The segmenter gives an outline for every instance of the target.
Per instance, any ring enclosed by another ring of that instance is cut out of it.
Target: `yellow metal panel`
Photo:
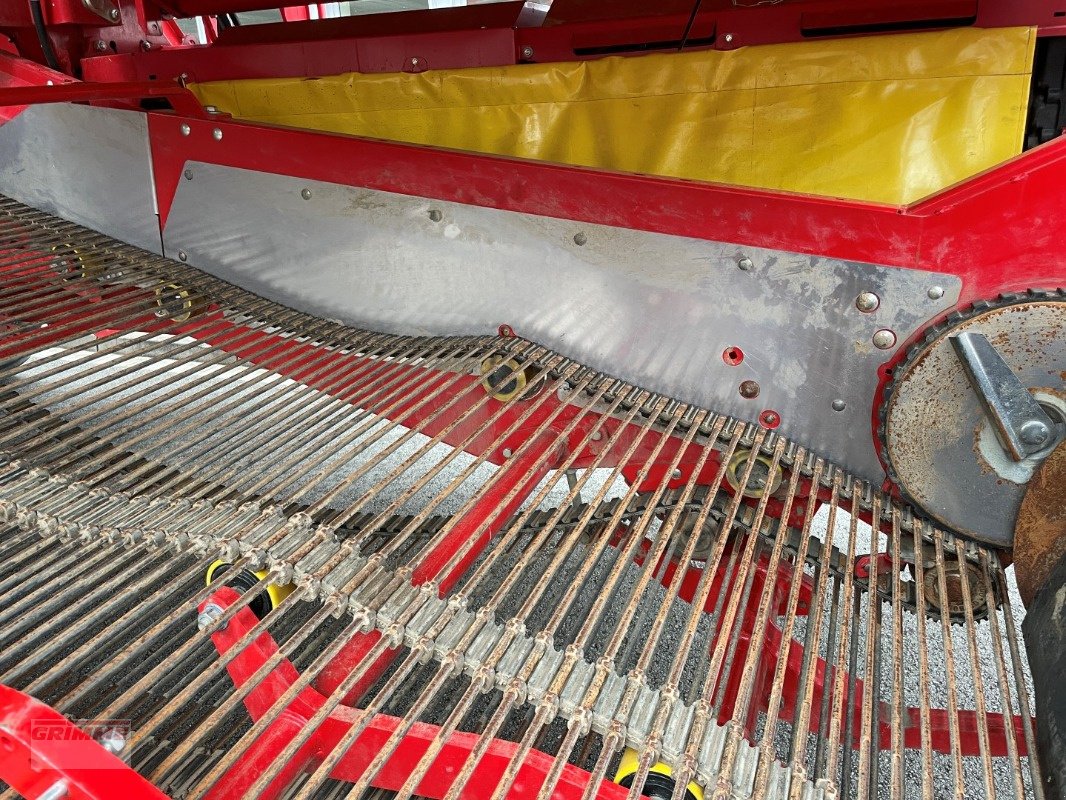
[[[267,123],[579,165],[891,203],[909,203],[1003,161],[1021,151],[1036,30],[1028,28],[969,29],[831,40],[678,54],[404,74],[348,74],[311,80],[287,79],[213,82],[190,86],[202,101],[241,118]]]

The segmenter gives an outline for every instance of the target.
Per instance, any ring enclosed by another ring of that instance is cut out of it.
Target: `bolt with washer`
[[[198,630],[203,631],[210,627],[223,615],[224,611],[221,607],[214,603],[209,603],[204,608],[197,616],[197,624]]]

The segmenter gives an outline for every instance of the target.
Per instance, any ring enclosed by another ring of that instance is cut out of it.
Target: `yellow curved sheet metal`
[[[1035,36],[1032,28],[970,29],[855,38],[664,55],[607,58],[594,61],[387,74],[347,74],[317,79],[261,79],[192,85],[199,99],[244,120],[608,169],[901,204],[914,201],[1016,155],[1021,150]]]

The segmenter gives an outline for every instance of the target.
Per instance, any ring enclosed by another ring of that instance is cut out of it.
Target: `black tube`
[[[45,60],[48,66],[53,70],[60,71],[60,66],[45,27],[44,21],[40,6],[40,0],[29,0],[31,15],[41,49]]]

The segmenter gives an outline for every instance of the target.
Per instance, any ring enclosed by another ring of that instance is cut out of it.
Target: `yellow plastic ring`
[[[270,610],[276,609],[284,599],[292,593],[294,586],[290,584],[285,585],[267,584],[266,593],[270,606]],[[231,563],[216,559],[207,570],[206,579],[206,585],[210,586],[214,581],[215,576],[220,568],[229,568]],[[255,571],[249,570],[260,581],[268,575],[267,571],[263,570]]]
[[[639,769],[639,753],[631,748],[626,748],[623,754],[614,778],[614,782],[627,788],[631,786],[633,778]],[[663,784],[662,788],[665,792],[668,786],[670,794],[674,785],[672,768],[663,762],[656,762],[649,770],[649,776],[645,784],[644,793],[648,794],[649,784],[654,782],[653,776],[661,776],[669,780],[669,784]],[[694,782],[687,784],[686,800],[704,800],[704,788]]]
[[[773,463],[769,458],[761,454],[755,455],[756,464],[766,468],[766,482],[761,486],[752,486],[751,481],[756,475],[757,466],[752,468],[752,473],[749,477],[748,486],[740,487],[741,482],[752,454],[750,450],[743,449],[736,451],[727,466],[726,475],[731,485],[744,496],[754,498],[762,497],[766,493],[773,494],[780,486],[782,479],[782,473],[780,467],[774,468]]]
[[[512,359],[505,359],[500,356],[490,356],[482,361],[480,368],[482,386],[491,397],[502,402],[506,402],[521,394],[527,385],[527,379],[523,367]],[[494,382],[494,376],[501,372],[506,376]]]

